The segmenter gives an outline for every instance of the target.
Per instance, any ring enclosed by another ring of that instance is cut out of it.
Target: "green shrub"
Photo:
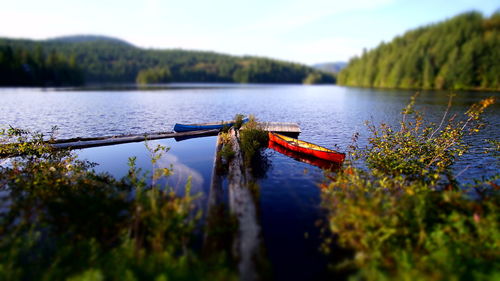
[[[198,196],[191,195],[188,184],[184,197],[176,195],[171,187],[156,184],[172,172],[169,168],[158,169],[152,172],[145,172],[135,167],[135,158],[130,158],[130,168],[128,176],[122,179],[116,179],[107,174],[97,174],[93,172],[91,163],[80,161],[68,151],[54,151],[39,138],[19,145],[20,151],[9,151],[19,157],[8,160],[9,164],[0,168],[0,185],[3,195],[0,206],[0,280],[199,280],[203,279],[222,280],[232,280],[236,278],[235,270],[228,266],[224,257],[214,253],[207,259],[201,259],[192,246],[192,240],[200,214],[194,207]],[[157,161],[166,148],[160,146],[150,149],[153,162]],[[4,130],[0,137],[0,145],[12,140],[12,135]],[[18,129],[14,134],[20,139],[28,139],[31,134]]]
[[[234,123],[233,127],[237,130],[239,130],[242,126],[244,123],[243,124],[244,118],[245,116],[241,114],[236,114],[234,118]]]
[[[414,99],[403,112],[400,128],[396,129],[383,124],[379,127],[369,125],[372,132],[369,148],[355,150],[353,154],[366,160],[369,169],[361,169],[350,166],[338,173],[322,191],[322,204],[328,211],[328,227],[335,234],[338,244],[355,252],[354,257],[336,265],[337,269],[357,269],[352,278],[362,280],[492,280],[500,276],[500,203],[500,190],[495,183],[499,176],[482,181],[472,187],[461,187],[455,182],[451,168],[457,157],[466,152],[467,148],[463,143],[463,136],[477,131],[480,126],[480,114],[495,101],[487,98],[467,110],[464,121],[456,121],[456,118],[445,119],[439,124],[424,123],[422,115],[413,110]],[[472,193],[478,195],[478,199],[469,198]],[[325,245],[326,252],[331,249]]]
[[[268,136],[268,132],[264,131],[261,127],[256,120],[254,116],[251,115],[248,122],[247,122],[242,130],[240,130],[240,144],[246,164],[250,165],[262,148],[267,147],[269,139]]]

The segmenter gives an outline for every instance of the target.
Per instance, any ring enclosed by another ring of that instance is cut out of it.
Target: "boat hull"
[[[319,158],[306,154],[293,151],[284,147],[284,146],[280,145],[273,141],[269,141],[268,148],[280,153],[297,161],[318,167],[324,170],[328,170],[335,171],[340,169],[341,163],[342,162],[330,161]]]
[[[270,132],[269,137],[270,141],[274,142],[292,151],[307,155],[313,156],[322,159],[335,162],[343,162],[345,158],[345,154],[332,150],[310,143],[296,139]]]

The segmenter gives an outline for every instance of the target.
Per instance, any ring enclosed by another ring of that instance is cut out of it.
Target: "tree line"
[[[139,48],[125,42],[112,38],[95,37],[89,36],[80,38],[76,37],[40,41],[26,40],[0,39],[0,47],[9,48],[15,52],[21,51],[31,53],[39,49],[47,50],[48,53],[55,53],[62,57],[71,58],[71,62],[81,70],[85,82],[93,83],[108,82],[119,82],[132,83],[137,81],[141,83],[176,82],[225,82],[248,83],[302,83],[307,79],[307,83],[334,83],[335,79],[333,75],[300,64],[250,56],[238,57],[211,52],[191,51],[177,49],[163,50]],[[10,73],[8,80],[18,82],[24,78],[19,71]],[[0,64],[5,64],[0,59]]]
[[[83,83],[83,72],[77,65],[74,56],[66,56],[55,51],[46,52],[39,46],[33,49],[28,49],[20,47],[13,48],[7,45],[0,45],[0,86],[52,86],[79,85]]]
[[[391,43],[382,43],[377,47],[351,59],[347,67],[339,73],[337,82],[342,85],[353,86],[389,88],[423,89],[484,90],[500,90],[500,11],[487,18],[477,12],[468,12],[442,22],[430,25],[406,32],[403,36],[396,37]]]

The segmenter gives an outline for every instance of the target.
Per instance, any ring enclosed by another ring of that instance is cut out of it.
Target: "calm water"
[[[205,122],[231,119],[236,113],[253,114],[265,121],[298,122],[302,130],[301,138],[326,146],[338,145],[342,149],[348,146],[354,132],[361,132],[360,145],[365,144],[366,132],[365,121],[370,120],[392,124],[396,124],[400,117],[399,113],[408,102],[414,91],[360,89],[333,86],[269,85],[204,85],[174,84],[165,89],[159,88],[152,90],[104,90],[97,88],[70,90],[7,88],[0,89],[0,127],[13,126],[48,132],[56,124],[59,128],[58,137],[97,136],[158,131],[170,131],[176,122]],[[439,120],[447,105],[448,92],[422,92],[417,104],[434,120]],[[493,160],[479,152],[470,155],[456,168],[461,170],[467,166],[471,166],[462,175],[462,181],[477,175],[496,170],[499,166],[493,165]],[[485,138],[500,138],[500,102],[487,110],[486,116],[489,126],[479,135],[469,140],[476,143]],[[492,96],[500,97],[500,93],[461,92],[454,99],[453,112],[463,112],[473,103],[485,97]]]
[[[231,119],[236,113],[255,114],[260,120],[271,121],[296,122],[300,124],[302,131],[300,138],[330,147],[338,145],[342,151],[349,145],[354,132],[361,132],[360,145],[366,144],[366,131],[364,122],[368,120],[397,124],[400,112],[415,92],[360,89],[331,86],[217,85],[187,85],[177,84],[166,89],[144,90],[110,90],[96,89],[78,90],[0,89],[0,126],[4,127],[8,125],[46,132],[55,124],[59,127],[58,137],[97,136],[158,131],[170,131],[176,122],[203,122]],[[296,160],[269,149],[265,152],[268,157],[267,169],[260,180],[259,215],[265,252],[273,268],[274,278],[281,280],[305,280],[325,278],[325,258],[317,251],[320,245],[319,228],[315,225],[322,217],[318,184],[323,178],[323,172],[318,168]],[[194,190],[208,194],[215,146],[215,136],[177,142],[172,139],[154,141],[150,145],[161,144],[172,148],[158,163],[162,168],[173,164],[174,174],[168,183],[181,191],[187,179],[190,175]],[[80,157],[100,164],[95,170],[109,172],[118,177],[127,174],[127,157],[136,156],[138,166],[151,170],[148,152],[143,143],[127,144],[87,149],[78,151]],[[483,156],[481,149],[476,149],[466,156],[456,167],[457,171],[465,170],[458,179],[465,183],[475,177],[494,173],[500,168],[497,160]],[[427,113],[430,119],[438,121],[446,107],[448,97],[446,92],[423,92],[417,102],[418,106]],[[500,139],[500,105],[496,104],[486,112],[485,118],[489,125],[477,136],[467,140],[483,149],[482,140],[486,138]],[[492,96],[500,97],[500,93],[459,93],[454,99],[453,112],[463,112],[473,103],[485,97]]]

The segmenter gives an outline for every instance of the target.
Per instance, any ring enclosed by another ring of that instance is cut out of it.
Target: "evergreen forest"
[[[337,83],[341,85],[383,88],[471,90],[500,90],[500,21],[500,11],[488,18],[477,12],[468,12],[454,17],[448,20],[409,31],[388,43],[382,43],[377,47],[351,59],[347,67],[339,73]]]
[[[0,47],[0,86],[54,86],[79,85],[83,83],[83,73],[76,63],[75,56],[66,56],[55,51],[45,52],[39,44],[33,49],[29,50],[25,48],[14,48],[2,44]]]
[[[118,39],[99,36],[70,36],[41,41],[0,38],[0,85],[56,85],[90,83],[132,83],[191,82],[225,82],[248,83],[334,83],[335,79],[333,75],[312,68],[304,65],[265,58],[246,56],[240,57],[201,51],[190,51],[178,49],[161,50],[140,48]]]

